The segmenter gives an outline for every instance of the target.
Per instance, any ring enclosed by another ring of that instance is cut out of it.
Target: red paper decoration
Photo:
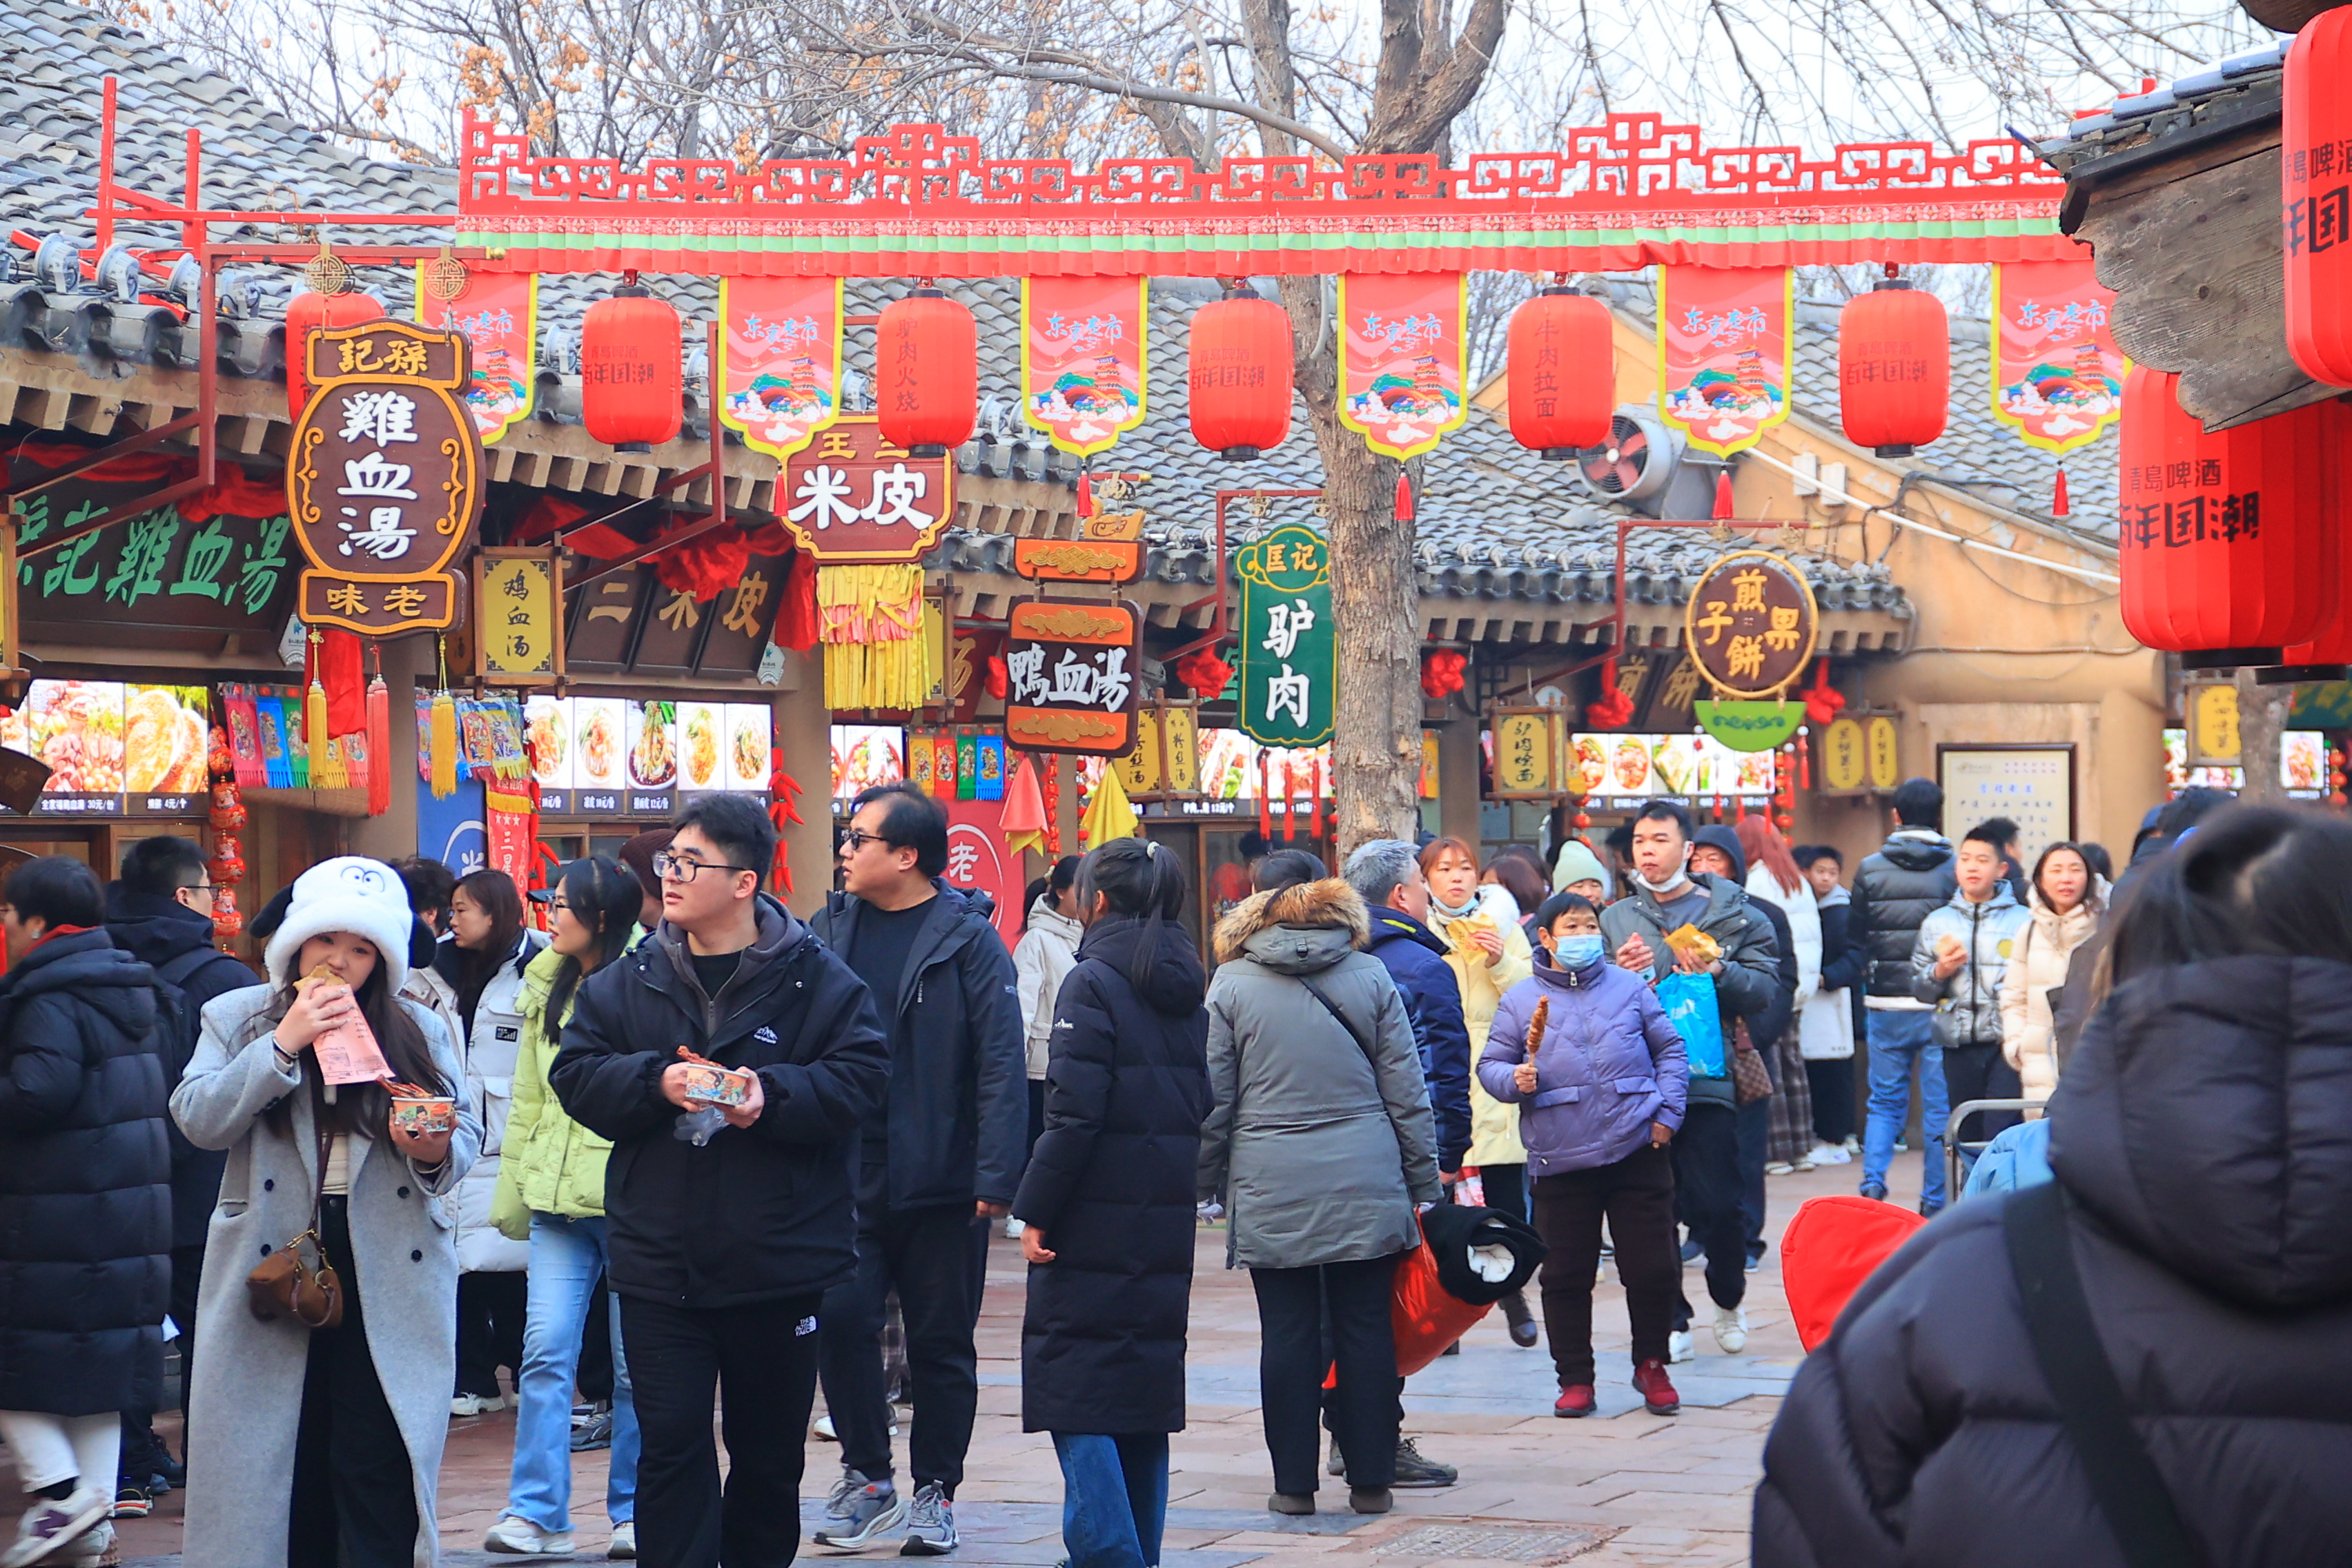
[[[970,438],[975,426],[977,400],[977,329],[970,309],[926,284],[882,310],[877,324],[877,418],[882,437],[920,458],[938,458]]]
[[[1814,683],[1803,693],[1808,722],[1826,727],[1845,705],[1846,698],[1829,685],[1829,659],[1823,658],[1816,660]]]
[[[1611,432],[1615,405],[1612,325],[1609,310],[1601,300],[1562,286],[1553,286],[1523,303],[1511,317],[1507,338],[1507,385],[1509,428],[1518,444],[1551,460],[1571,459],[1579,449],[1604,442]]]
[[[1600,699],[1586,707],[1585,715],[1587,724],[1594,730],[1610,730],[1622,726],[1633,717],[1634,700],[1620,687],[1617,661],[1612,658],[1603,667],[1601,682],[1603,689]]]
[[[633,282],[587,307],[581,328],[582,409],[583,424],[593,439],[616,448],[643,449],[673,440],[682,426],[683,402],[681,323],[676,309]]]
[[[2304,25],[2285,57],[2282,116],[2281,171],[2284,213],[2284,300],[2287,345],[2296,364],[2312,378],[2338,386],[2352,386],[2352,166],[2344,154],[2352,135],[2352,14],[2337,8],[2322,12]]]
[[[2279,664],[2285,647],[2310,641],[2324,630],[2341,586],[2333,481],[2340,422],[2335,404],[2325,402],[2210,436],[2176,402],[2177,375],[2143,367],[2134,368],[2124,385],[2118,521],[2122,615],[2127,631],[2149,647],[2185,653],[2191,668]]]
[[[1438,649],[1431,652],[1423,660],[1420,684],[1426,697],[1433,700],[1440,700],[1464,689],[1466,655],[1458,649]]]
[[[1234,676],[1234,667],[1220,658],[1213,648],[1201,648],[1178,660],[1174,668],[1178,679],[1198,698],[1204,700],[1216,700],[1224,690]]]
[[[1937,297],[1890,276],[1868,293],[1853,298],[1842,310],[1839,333],[1839,368],[1842,414],[1846,438],[1883,458],[1903,457],[1939,437],[1945,429],[1950,390],[1950,336],[1945,308]]]
[[[1226,460],[1249,460],[1281,444],[1288,433],[1293,400],[1293,346],[1289,318],[1281,305],[1261,296],[1244,281],[1228,284],[1223,299],[1200,308],[1192,321],[1188,347],[1188,404],[1194,439]]]
[[[305,373],[307,339],[310,329],[355,325],[383,318],[384,309],[371,296],[351,292],[327,295],[306,291],[295,294],[288,303],[285,319],[284,363],[289,416],[297,418],[307,403],[310,389]]]

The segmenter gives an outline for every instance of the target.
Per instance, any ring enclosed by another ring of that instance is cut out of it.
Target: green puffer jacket
[[[546,1008],[562,956],[550,948],[538,954],[524,970],[520,993],[523,1031],[512,1084],[512,1098],[504,1142],[504,1155],[491,1210],[491,1220],[505,1237],[528,1239],[532,1213],[547,1213],[569,1218],[601,1217],[605,1214],[605,1168],[612,1143],[572,1121],[549,1087],[548,1070],[557,1051],[546,1030]]]

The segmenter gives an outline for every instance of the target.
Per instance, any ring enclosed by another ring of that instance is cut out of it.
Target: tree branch
[[[1431,149],[1473,101],[1483,86],[1508,16],[1509,0],[1475,0],[1446,61],[1434,73],[1405,94],[1393,99],[1376,94],[1376,111],[1365,136],[1365,153],[1423,153]]]

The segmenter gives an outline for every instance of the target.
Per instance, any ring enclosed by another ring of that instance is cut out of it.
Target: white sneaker
[[[1016,1241],[1021,1240],[1026,1226],[1018,1218],[1008,1215],[1004,1221],[1003,1229],[1005,1237],[1009,1239]]]
[[[103,1491],[85,1483],[63,1500],[36,1495],[28,1498],[14,1542],[0,1553],[0,1568],[26,1568],[31,1564],[56,1562],[79,1549],[79,1539],[110,1519],[113,1501],[111,1490]]]
[[[1814,1165],[1844,1163],[1849,1162],[1853,1156],[1842,1146],[1824,1142],[1816,1145],[1805,1157]]]
[[[1795,1168],[1790,1163],[1775,1161],[1767,1163],[1764,1167],[1764,1173],[1769,1176],[1779,1176],[1793,1173]]]
[[[576,1551],[576,1539],[571,1531],[548,1531],[517,1516],[509,1515],[501,1519],[486,1535],[483,1548],[487,1552],[522,1555],[554,1555],[570,1554]]]
[[[457,1418],[498,1412],[506,1408],[508,1402],[503,1396],[495,1395],[459,1394],[453,1396],[450,1405],[451,1415]]]
[[[1714,1325],[1714,1335],[1720,1351],[1727,1354],[1738,1354],[1743,1351],[1748,1338],[1748,1326],[1745,1319],[1744,1307],[1728,1309],[1717,1307]]]
[[[1685,1330],[1669,1332],[1669,1363],[1680,1363],[1691,1361],[1695,1354],[1694,1333]]]
[[[110,1521],[103,1522],[85,1532],[50,1562],[57,1568],[102,1568],[116,1547],[116,1532]]]
[[[614,1525],[606,1557],[612,1561],[635,1561],[637,1556],[636,1540],[634,1521]]]
[[[814,1425],[814,1436],[822,1440],[836,1443],[840,1441],[833,1417],[828,1414],[817,1417]],[[893,1440],[900,1436],[900,1426],[894,1417],[888,1428],[888,1435]]]

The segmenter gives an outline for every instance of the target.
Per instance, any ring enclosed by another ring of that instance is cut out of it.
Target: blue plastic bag
[[[1714,979],[1709,973],[1675,972],[1657,985],[1657,996],[1665,1016],[1685,1041],[1689,1073],[1693,1078],[1727,1078],[1726,1046]]]

